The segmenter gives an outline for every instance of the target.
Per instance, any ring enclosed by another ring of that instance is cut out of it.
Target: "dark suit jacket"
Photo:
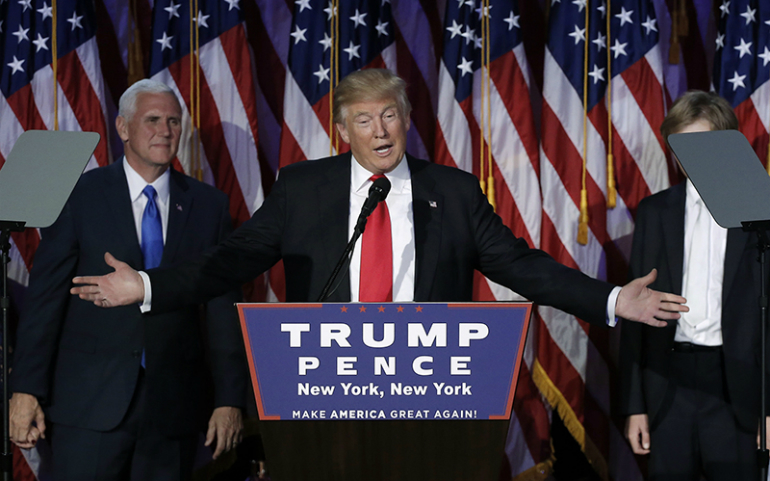
[[[738,421],[744,429],[756,431],[759,412],[760,358],[759,305],[759,267],[757,262],[756,237],[737,229],[729,229],[725,256],[721,322],[726,380],[729,398]],[[647,413],[652,427],[658,424],[663,417],[673,394],[673,387],[669,382],[669,365],[677,322],[671,322],[666,328],[657,328],[631,322],[622,325],[620,358],[621,376],[621,410],[624,415]],[[639,206],[634,234],[629,277],[644,275],[654,268],[658,269],[657,281],[650,287],[658,290],[678,294],[682,292],[684,245],[684,224],[686,183],[683,183],[642,200]]]
[[[206,375],[202,329],[191,329],[200,319],[199,306],[193,305],[161,315],[142,315],[136,305],[103,310],[68,293],[75,275],[105,274],[111,271],[104,261],[104,253],[109,252],[137,269],[143,269],[143,259],[137,236],[124,169],[121,161],[83,174],[57,221],[42,232],[42,240],[36,254],[19,326],[11,384],[13,391],[34,394],[42,403],[47,416],[54,422],[99,431],[109,430],[117,426],[125,415],[137,384],[142,349],[146,349],[146,377],[148,401],[153,416],[167,435],[189,433],[199,428],[203,413]],[[226,237],[231,226],[227,198],[222,192],[172,170],[170,181],[170,203],[166,242],[161,265],[168,266],[194,257]],[[208,303],[206,315],[216,406],[244,406],[247,389],[247,375],[242,341],[233,302],[239,301],[239,292],[231,291]]]
[[[407,156],[412,181],[416,263],[414,300],[419,301],[467,301],[471,299],[474,269],[540,304],[552,305],[575,314],[587,321],[602,325],[606,322],[606,302],[612,286],[565,267],[540,250],[530,249],[524,240],[516,238],[495,213],[480,189],[476,177],[457,169],[434,164]],[[348,242],[348,220],[350,200],[351,157],[349,153],[334,157],[294,164],[282,169],[270,195],[255,215],[211,254],[179,269],[149,271],[153,292],[153,312],[192,302],[199,298],[219,294],[224,289],[252,279],[282,259],[285,270],[288,301],[313,301],[317,299]],[[350,301],[349,277],[345,275],[341,284],[329,301],[334,302]]]

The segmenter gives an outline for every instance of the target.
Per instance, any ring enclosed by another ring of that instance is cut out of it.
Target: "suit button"
[[[132,355],[134,358],[138,358],[141,357],[141,350],[134,350],[132,351]]]

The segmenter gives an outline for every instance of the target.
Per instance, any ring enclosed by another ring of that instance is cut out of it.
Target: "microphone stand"
[[[768,287],[766,283],[766,274],[765,253],[770,246],[770,239],[767,234],[770,229],[770,221],[743,221],[743,231],[756,232],[758,237],[757,248],[760,267],[760,294],[759,298],[760,314],[761,355],[760,414],[760,444],[756,453],[756,460],[760,473],[760,480],[766,481],[768,472],[769,452],[766,446],[767,442],[766,420],[767,380],[766,364],[767,353]]]
[[[3,481],[9,481],[13,480],[13,457],[10,442],[9,425],[8,360],[8,312],[10,308],[10,299],[8,291],[8,265],[10,261],[10,240],[11,232],[20,232],[24,230],[25,222],[5,221],[0,221],[0,250],[2,250],[3,287],[0,299],[0,306],[3,312],[2,331],[2,372],[3,408],[3,442],[1,458],[2,462]]]
[[[338,282],[335,282],[344,268],[346,268],[349,264],[352,252],[356,242],[363,233],[367,220],[364,216],[362,220],[360,217],[352,236],[326,284],[321,294],[318,299],[318,302],[324,302],[335,292],[339,284]]]

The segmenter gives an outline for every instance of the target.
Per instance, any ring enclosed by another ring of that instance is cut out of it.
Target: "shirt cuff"
[[[609,327],[615,327],[618,321],[617,317],[615,315],[615,311],[617,299],[622,288],[620,286],[616,286],[611,292],[608,297],[607,306],[607,318],[606,322]]]
[[[144,298],[142,304],[140,304],[140,311],[143,313],[148,313],[151,309],[151,300],[152,296],[150,279],[147,273],[143,271],[138,271],[138,273],[142,279],[143,284],[144,288]],[[613,314],[614,312],[614,306],[613,308]]]

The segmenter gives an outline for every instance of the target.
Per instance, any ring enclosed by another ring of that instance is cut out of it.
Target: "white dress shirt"
[[[405,156],[395,169],[384,176],[391,182],[391,189],[385,201],[390,215],[392,240],[393,278],[393,302],[411,302],[414,298],[415,250],[411,176]],[[372,182],[370,178],[373,174],[365,169],[351,155],[350,208],[348,238],[352,236],[354,228]],[[361,237],[358,238],[353,251],[350,266],[351,302],[359,302],[361,254]]]
[[[148,185],[152,185],[157,193],[157,204],[161,218],[164,245],[166,240],[170,195],[169,184],[170,174],[168,170],[152,183],[148,184],[129,164],[124,157],[123,164],[127,180],[134,218],[135,227],[137,234],[137,238],[141,246],[142,238],[142,221],[143,215],[148,199],[143,193],[144,188]]]
[[[687,296],[687,304],[691,306],[706,303],[706,318],[693,327],[685,320],[688,313],[684,313],[677,325],[675,336],[675,342],[688,342],[699,345],[714,346],[722,345],[721,321],[722,305],[722,292],[727,235],[727,230],[719,226],[709,214],[710,221],[707,232],[695,232],[695,224],[697,213],[697,202],[703,202],[691,182],[687,180],[686,190],[684,251],[683,262],[683,293],[689,276],[706,276],[707,290],[697,297]],[[692,245],[693,236],[710,236],[710,242],[709,253],[706,259],[699,259],[688,262],[688,246]]]

